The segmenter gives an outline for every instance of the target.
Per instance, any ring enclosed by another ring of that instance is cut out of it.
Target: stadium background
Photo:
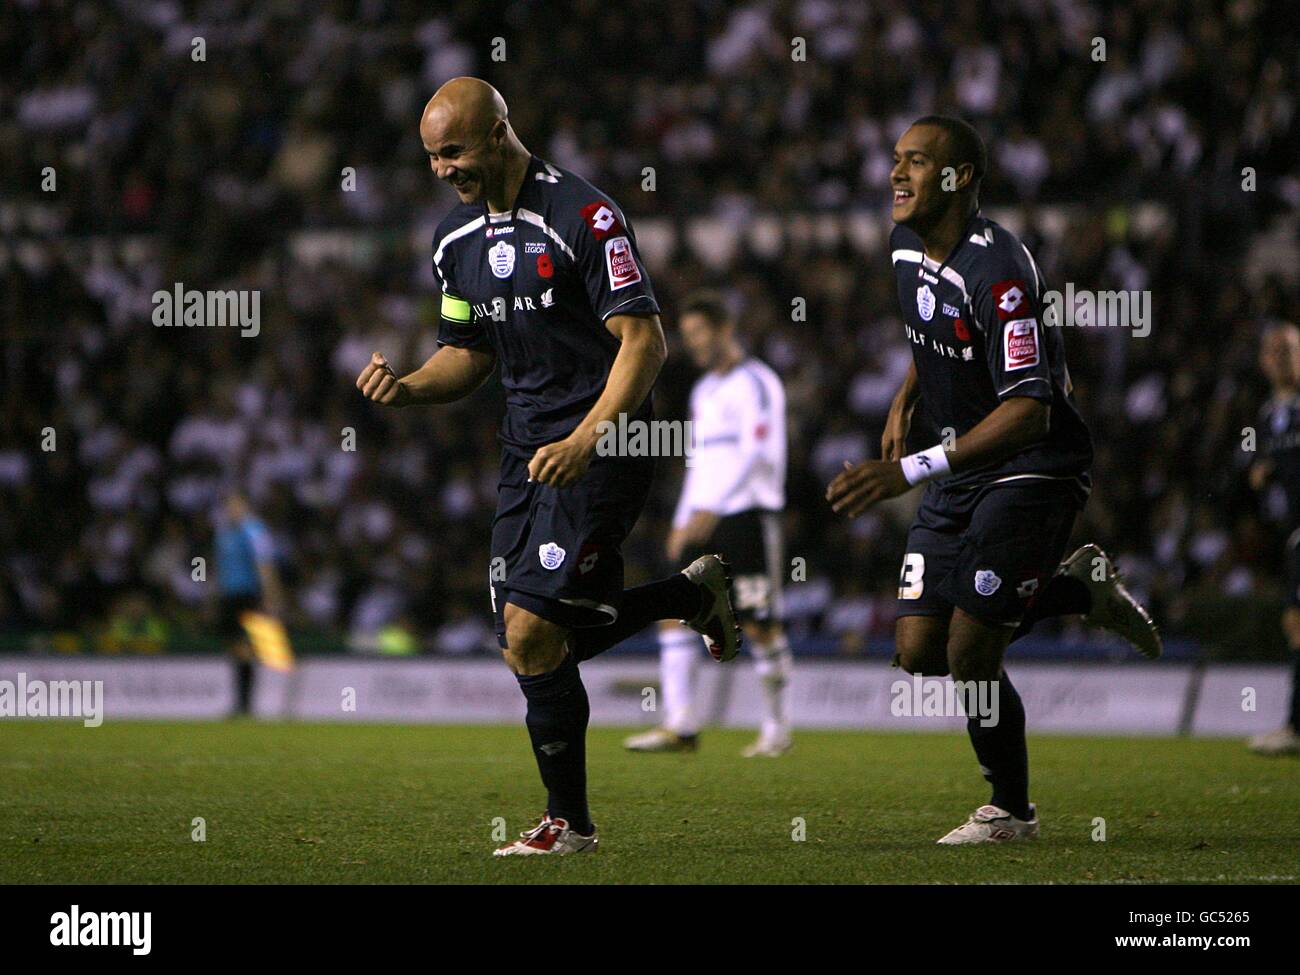
[[[852,524],[831,516],[820,497],[841,461],[876,455],[886,406],[908,362],[886,250],[886,180],[893,141],[910,119],[935,109],[965,115],[983,131],[994,159],[984,208],[1021,232],[1054,287],[1150,290],[1155,322],[1146,339],[1115,329],[1072,329],[1065,338],[1078,398],[1096,438],[1095,490],[1077,534],[1111,550],[1180,653],[1280,660],[1281,545],[1286,533],[1248,491],[1242,437],[1266,392],[1254,360],[1262,324],[1296,315],[1300,186],[1296,21],[1279,2],[738,3],[574,4],[15,2],[0,11],[0,291],[4,336],[0,466],[0,650],[143,651],[213,648],[211,585],[191,581],[190,559],[212,554],[210,512],[224,485],[242,483],[274,533],[299,648],[367,650],[403,631],[426,654],[489,653],[485,536],[495,497],[499,394],[493,384],[457,407],[388,413],[362,401],[352,382],[373,348],[408,369],[432,352],[437,317],[429,240],[452,196],[434,182],[415,130],[421,105],[439,83],[458,74],[480,74],[501,89],[525,146],[607,189],[636,223],[662,303],[673,355],[656,393],[659,415],[680,418],[693,374],[674,335],[675,306],[696,285],[722,286],[741,312],[750,347],[782,374],[790,399],[789,555],[806,559],[807,581],[790,586],[791,626],[799,652],[885,652],[908,507],[899,503]],[[261,333],[152,327],[150,295],[179,283],[198,289],[261,289]],[[632,583],[653,569],[681,471],[669,460],[627,553]],[[807,61],[791,60],[792,37],[806,39]],[[356,452],[340,449],[343,428],[356,429]],[[1106,39],[1106,61],[1091,61],[1094,36]],[[1243,167],[1256,169],[1258,189],[1242,191]],[[356,168],[356,191],[342,191],[343,168]],[[43,168],[53,166],[58,189],[42,191]],[[193,38],[204,38],[206,60],[192,60]],[[491,60],[495,38],[505,39],[505,62]],[[795,299],[806,300],[806,321],[791,319]],[[1072,629],[1069,651],[1089,652]]]

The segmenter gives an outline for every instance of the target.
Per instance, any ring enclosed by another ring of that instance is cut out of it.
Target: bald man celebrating
[[[356,381],[366,398],[394,407],[452,402],[475,392],[498,364],[508,406],[500,430],[502,450],[498,508],[492,527],[490,592],[499,643],[527,701],[527,725],[549,804],[542,821],[496,855],[562,854],[595,850],[598,836],[587,806],[585,742],[590,707],[577,665],[660,619],[681,619],[702,634],[716,660],[731,660],[740,648],[739,627],[731,605],[729,569],[719,556],[704,556],[668,579],[624,591],[621,546],[645,504],[653,474],[653,457],[597,449],[608,424],[648,424],[652,417],[651,389],[667,354],[657,303],[628,222],[614,200],[581,178],[528,153],[509,124],[505,102],[494,88],[477,78],[457,78],[442,86],[425,107],[419,131],[434,174],[453,187],[460,201],[435,231],[433,264],[443,289],[438,351],[416,371],[399,378],[377,352]]]

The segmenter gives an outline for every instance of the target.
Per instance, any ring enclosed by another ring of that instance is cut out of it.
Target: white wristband
[[[900,461],[905,478],[909,485],[915,485],[950,473],[950,467],[946,451],[941,444],[904,457]]]

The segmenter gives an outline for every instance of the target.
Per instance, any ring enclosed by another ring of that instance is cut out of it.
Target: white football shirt
[[[784,507],[787,452],[784,386],[775,372],[759,359],[749,357],[725,374],[709,372],[698,380],[691,391],[690,406],[694,447],[673,521],[674,528],[685,524],[694,510],[709,510],[725,517],[752,509],[779,511]]]

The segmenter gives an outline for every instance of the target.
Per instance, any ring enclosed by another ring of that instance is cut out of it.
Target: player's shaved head
[[[466,133],[486,133],[498,121],[508,118],[508,110],[505,100],[494,87],[481,79],[470,77],[458,77],[447,82],[436,91],[426,104],[421,123],[421,134],[428,146],[439,141],[439,136],[453,132],[458,135]]]
[[[894,148],[894,165],[890,174],[893,202],[892,216],[896,223],[911,227],[925,239],[929,233],[952,242],[971,213],[977,211],[979,183],[987,170],[987,153],[983,141],[973,127],[962,120],[947,116],[929,115],[916,120],[899,138]]]
[[[975,128],[965,121],[955,117],[930,114],[915,121],[912,126],[931,126],[943,133],[939,143],[943,154],[943,164],[955,167],[968,164],[972,167],[974,188],[978,188],[979,183],[986,174],[988,167],[988,154],[983,140]]]
[[[531,157],[509,125],[506,101],[494,87],[481,79],[470,77],[458,77],[442,85],[426,103],[420,122],[420,136],[436,176],[453,187],[463,203],[487,202],[494,213],[509,208]]]

